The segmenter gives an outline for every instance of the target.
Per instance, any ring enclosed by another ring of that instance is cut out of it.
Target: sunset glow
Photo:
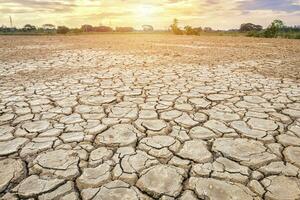
[[[300,8],[299,1],[295,0],[233,0],[229,1],[215,0],[211,1],[207,0],[146,0],[142,1],[132,0],[96,0],[72,0],[68,1],[64,0],[2,0],[0,3],[0,25],[9,25],[9,16],[12,16],[14,25],[17,26],[22,26],[27,23],[39,25],[46,23],[52,23],[58,25],[65,25],[73,27],[77,27],[83,24],[121,26],[132,26],[139,29],[145,23],[150,24],[157,28],[164,28],[168,27],[174,18],[178,18],[182,25],[187,24],[194,26],[209,26],[216,29],[224,29],[237,28],[241,23],[248,22],[257,23],[266,26],[274,19],[279,18],[291,25],[300,24]]]
[[[147,5],[139,5],[136,9],[135,11],[137,16],[140,17],[138,16],[143,17],[151,17],[157,11],[157,8],[153,6]]]

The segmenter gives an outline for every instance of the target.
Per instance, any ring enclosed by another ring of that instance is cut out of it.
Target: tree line
[[[246,34],[246,36],[253,37],[258,37],[275,38],[282,37],[280,38],[300,39],[300,27],[298,26],[290,27],[292,26],[286,26],[283,21],[277,19],[272,22],[268,27],[264,29],[261,25],[257,25],[252,23],[247,23],[241,24],[240,29],[234,29],[227,31],[213,30],[212,28],[208,27],[203,28],[199,27],[193,28],[194,27],[188,25],[186,26],[182,29],[178,26],[179,22],[178,19],[174,19],[172,25],[171,23],[170,28],[171,32],[177,35],[200,35],[204,32],[219,32],[224,33],[229,32],[233,32]]]
[[[246,35],[250,37],[256,37],[275,38],[281,38],[296,39],[300,39],[300,27],[298,26],[286,26],[282,20],[275,19],[266,29],[264,29],[259,25],[255,25],[250,23],[244,24],[241,25],[240,31],[242,32],[246,32]]]
[[[283,38],[300,39],[300,27],[298,26],[291,27],[285,25],[283,21],[277,19],[272,22],[268,27],[264,29],[261,25],[257,25],[252,23],[245,23],[241,24],[240,29],[234,29],[227,31],[214,30],[209,27],[194,27],[187,25],[182,29],[179,27],[179,23],[178,19],[174,19],[170,27],[169,31],[177,35],[200,35],[204,33],[209,33],[216,32],[220,34],[218,35],[223,35],[223,33],[241,33],[244,35],[251,37],[257,37],[276,38],[280,37]],[[45,24],[40,27],[35,26],[30,24],[27,24],[20,28],[1,26],[0,29],[0,33],[9,34],[21,34],[25,33],[32,34],[62,34],[73,33],[98,32],[133,32],[135,31],[133,27],[117,27],[114,29],[108,26],[94,26],[86,24],[81,26],[81,28],[70,28],[66,26],[56,26],[52,24]],[[153,27],[150,25],[143,25],[143,31],[154,31]]]
[[[36,25],[27,24],[20,28],[12,27],[1,26],[0,29],[0,33],[12,33],[10,34],[17,33],[29,33],[36,34],[34,33],[47,34],[61,34],[74,33],[95,32],[131,32],[135,31],[133,27],[117,27],[114,29],[108,26],[98,26],[86,25],[82,25],[81,28],[70,28],[66,26],[56,26],[52,24],[45,24],[40,27],[34,26]]]
[[[180,29],[178,25],[179,23],[178,19],[174,19],[172,25],[171,23],[170,28],[171,32],[177,35],[200,35],[202,31],[203,32],[212,32],[213,30],[212,28],[208,27],[203,28],[201,27],[193,28],[193,27],[188,25],[183,28],[185,29]]]

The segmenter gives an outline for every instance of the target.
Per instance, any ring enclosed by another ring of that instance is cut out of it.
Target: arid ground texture
[[[240,37],[192,36],[177,36],[169,34],[98,34],[94,35],[62,36],[0,36],[0,199],[65,200],[146,200],[154,199],[169,200],[194,200],[198,199],[213,200],[296,200],[300,198],[300,41],[280,39],[265,39]]]

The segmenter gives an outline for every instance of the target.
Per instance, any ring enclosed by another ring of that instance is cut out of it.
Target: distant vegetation
[[[235,36],[240,35],[245,35],[249,37],[254,37],[277,38],[283,38],[296,39],[300,39],[300,28],[299,26],[291,27],[285,26],[283,22],[280,20],[275,20],[265,29],[260,25],[256,25],[251,23],[247,23],[241,24],[240,29],[234,30],[234,29],[226,31],[222,30],[214,30],[210,27],[206,27],[202,29],[201,27],[194,28],[190,26],[185,26],[184,29],[180,29],[178,25],[178,20],[174,18],[172,26],[171,24],[170,26],[171,32],[177,35],[221,35],[219,36],[226,35],[231,35]]]
[[[134,30],[134,28],[130,27],[116,27],[115,31],[116,29],[116,32],[133,32]]]
[[[186,26],[185,25],[184,30],[181,30],[178,25],[178,19],[174,19],[172,25],[170,25],[171,32],[177,35],[184,35],[182,34],[189,35],[199,35],[204,32],[213,32],[213,29],[209,27],[206,27],[202,29],[202,27],[200,27],[194,28],[190,26]]]
[[[64,26],[58,26],[56,32],[59,34],[66,34],[71,31],[70,30],[68,27]]]
[[[82,25],[80,30],[83,32],[113,32],[113,29],[111,27],[105,26],[97,26],[95,27],[91,25]]]
[[[178,19],[174,19],[168,31],[174,34],[179,35],[204,35],[227,36],[241,36],[256,37],[275,38],[279,38],[300,39],[300,26],[296,26],[292,27],[287,26],[280,20],[274,20],[265,30],[261,25],[257,25],[252,23],[245,23],[241,24],[240,29],[233,29],[225,31],[223,30],[214,30],[210,27],[194,27],[187,25],[182,28],[179,27],[179,23]],[[80,28],[70,28],[66,26],[56,26],[52,24],[45,24],[40,27],[35,26],[27,23],[24,27],[20,28],[1,26],[0,29],[0,34],[15,35],[22,35],[26,34],[31,35],[37,35],[60,34],[70,34],[93,33],[109,33],[140,32],[131,27],[117,27],[114,29],[108,26],[94,26],[86,24],[81,26]],[[149,25],[142,25],[142,32],[154,32],[153,26]]]
[[[81,28],[70,28],[66,26],[61,26],[55,27],[55,25],[49,24],[45,24],[41,27],[37,27],[33,25],[29,24],[26,24],[25,26],[21,28],[17,28],[13,27],[13,28],[2,26],[0,28],[0,34],[28,34],[28,35],[32,34],[36,35],[53,34],[67,34],[69,33],[74,34],[87,33],[108,32],[135,32],[134,28],[130,27],[116,27],[115,30],[113,28],[106,26],[98,26],[86,25],[82,25]],[[148,29],[145,31],[149,31],[149,26],[148,24]],[[143,29],[145,29],[144,26]],[[153,31],[153,26],[152,29]]]
[[[276,38],[281,38],[296,39],[300,39],[300,26],[290,27],[284,25],[283,21],[279,20],[274,20],[266,29],[262,30],[248,30],[247,32],[247,36],[252,37],[257,37]],[[241,27],[241,32],[242,30],[242,25]]]
[[[241,24],[240,29],[241,32],[257,31],[259,31],[263,30],[263,27],[261,25],[257,25],[250,23],[243,23],[245,24]]]

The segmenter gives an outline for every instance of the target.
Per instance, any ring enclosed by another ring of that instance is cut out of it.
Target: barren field
[[[0,36],[0,199],[71,200],[144,200],[153,199],[170,200],[174,199],[185,200],[205,199],[216,200],[257,200],[261,199],[284,200],[300,199],[300,41],[279,39],[263,39],[240,37],[219,37],[177,36],[166,34],[101,34],[73,36]]]

